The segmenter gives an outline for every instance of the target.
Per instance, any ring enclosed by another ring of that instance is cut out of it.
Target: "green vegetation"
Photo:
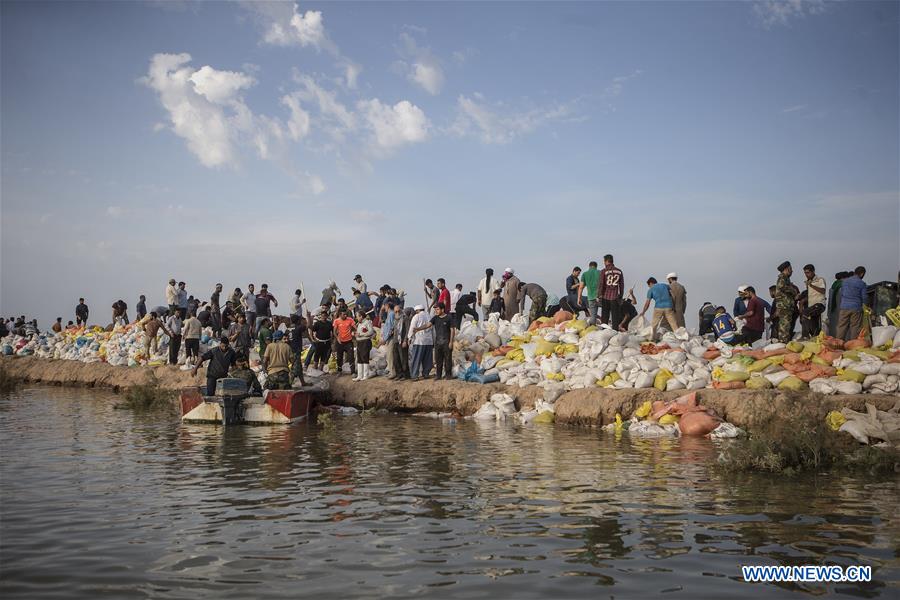
[[[788,405],[785,410],[781,410],[753,429],[748,440],[737,440],[731,443],[723,450],[718,459],[718,467],[725,472],[742,472],[757,471],[775,473],[789,476],[803,472],[828,471],[845,471],[882,475],[900,472],[900,451],[894,448],[878,448],[862,445],[845,433],[832,430],[809,402],[808,396],[796,395],[787,399]]]
[[[124,401],[114,405],[118,409],[129,409],[137,411],[164,410],[174,411],[173,394],[170,390],[166,390],[161,388],[158,381],[154,375],[148,383],[128,388],[124,395]]]

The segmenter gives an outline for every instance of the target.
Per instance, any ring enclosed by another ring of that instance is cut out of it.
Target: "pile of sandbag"
[[[618,414],[615,422],[603,427],[608,431],[623,431],[637,437],[690,436],[709,436],[719,438],[731,438],[740,436],[745,433],[739,428],[722,420],[713,410],[703,406],[698,401],[696,391],[670,401],[647,401],[637,409],[631,419],[623,422]]]
[[[898,400],[890,410],[884,411],[878,410],[874,405],[866,403],[866,413],[861,413],[845,407],[840,412],[832,411],[826,417],[826,421],[833,430],[847,433],[861,443],[879,446],[889,446],[900,447],[900,400]]]

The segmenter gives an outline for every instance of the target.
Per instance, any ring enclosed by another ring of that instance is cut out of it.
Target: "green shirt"
[[[262,358],[265,352],[266,346],[272,337],[272,331],[265,327],[261,327],[258,333],[259,349],[259,353]]]
[[[587,294],[587,300],[596,300],[598,295],[599,273],[600,273],[598,269],[593,267],[582,273],[581,280],[585,287]]]

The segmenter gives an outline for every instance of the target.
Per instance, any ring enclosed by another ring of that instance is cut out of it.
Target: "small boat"
[[[266,390],[262,396],[249,396],[245,393],[238,393],[233,389],[224,389],[219,385],[216,396],[204,396],[199,387],[184,388],[180,393],[181,420],[186,423],[201,423],[226,425],[239,424],[289,424],[299,422],[308,418],[322,389],[310,387],[286,390]]]

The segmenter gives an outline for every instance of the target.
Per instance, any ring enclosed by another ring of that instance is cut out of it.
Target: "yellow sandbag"
[[[608,387],[612,385],[621,378],[618,372],[613,371],[613,372],[605,376],[602,380],[598,380],[596,384],[601,387]]]
[[[579,350],[577,344],[559,344],[555,346],[554,351],[557,355],[562,356],[573,353],[577,354]]]
[[[564,329],[575,329],[579,332],[583,330],[588,326],[586,321],[577,320],[576,318],[572,320],[564,323]]]
[[[652,410],[652,405],[651,401],[646,401],[635,411],[634,415],[639,418],[642,419],[646,418]]]
[[[597,327],[592,325],[583,329],[579,332],[579,337],[583,337],[594,331],[597,331],[598,329]]]
[[[802,361],[806,361],[810,360],[813,356],[813,352],[804,351],[800,353],[800,357]]]
[[[875,349],[876,348],[862,348],[857,351],[863,353],[877,357],[883,360],[888,360],[891,356],[892,353],[888,351]]]
[[[804,348],[802,343],[797,341],[791,341],[786,346],[788,350],[794,353],[798,353],[802,352]]]
[[[772,356],[767,359],[771,361],[771,364],[776,365],[782,365],[784,361],[785,357],[785,355],[775,355],[777,356]]]
[[[337,364],[336,357],[332,354],[327,364],[329,371],[333,373],[337,371]]]
[[[545,375],[548,380],[563,381],[565,380],[565,376],[561,373],[550,373]]]
[[[726,382],[747,381],[750,377],[749,373],[740,371],[725,371],[717,381]]]
[[[842,353],[842,357],[854,362],[860,362],[859,351],[857,350],[853,350]]]
[[[623,429],[623,423],[621,415],[618,413],[616,413],[615,418],[615,432],[620,433]]]
[[[497,362],[495,366],[496,368],[501,369],[505,368],[507,365],[511,365],[516,363],[517,361],[511,359],[505,358],[504,359]]]
[[[750,373],[759,372],[765,369],[774,363],[769,359],[762,359],[760,360],[756,360],[753,364],[748,367],[747,371]]]
[[[720,367],[715,367],[711,375],[712,379],[716,381],[717,381],[724,375],[725,371]]]
[[[557,345],[551,342],[541,339],[538,340],[535,350],[535,356],[548,356],[552,355],[555,351]]]
[[[532,423],[541,423],[550,424],[554,423],[555,417],[554,413],[550,411],[546,411],[541,413],[532,419]]]
[[[846,422],[846,418],[839,412],[835,411],[830,411],[826,416],[826,424],[834,431],[838,431],[842,425]]]
[[[659,418],[659,424],[663,425],[672,424],[678,423],[679,417],[676,415],[670,414],[666,414]]]
[[[537,322],[542,323],[548,323],[552,322],[552,318],[548,317],[541,317],[537,319]]]
[[[783,390],[801,391],[808,388],[807,384],[796,376],[790,376],[785,379],[778,385],[778,389]]]
[[[525,358],[524,351],[519,348],[516,348],[506,354],[506,358],[518,362],[524,362]]]
[[[837,379],[843,381],[851,381],[859,383],[863,383],[866,377],[866,375],[852,369],[845,369],[842,373],[837,376]]]
[[[811,360],[812,363],[824,366],[831,366],[829,362],[819,356],[813,356]]]
[[[667,381],[673,377],[673,373],[667,369],[661,369],[656,375],[654,379],[654,387],[661,391],[665,391],[666,387]]]
[[[803,352],[809,352],[812,354],[818,354],[822,349],[822,345],[817,342],[813,342],[803,342]]]
[[[748,389],[769,389],[773,387],[772,383],[765,377],[760,375],[750,377],[745,383],[745,387]]]

